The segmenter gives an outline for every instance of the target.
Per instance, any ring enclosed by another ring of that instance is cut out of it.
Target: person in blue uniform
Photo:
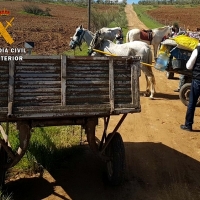
[[[180,128],[187,131],[193,131],[192,126],[194,122],[194,115],[197,102],[200,95],[200,46],[197,46],[193,51],[189,59],[186,64],[186,68],[189,70],[192,70],[192,81],[191,85],[189,98],[189,102],[186,113],[185,120],[185,124],[181,125]]]

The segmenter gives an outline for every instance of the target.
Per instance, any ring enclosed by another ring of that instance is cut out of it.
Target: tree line
[[[144,5],[191,5],[191,3],[194,7],[194,5],[198,5],[200,4],[200,0],[141,0],[137,2],[139,3],[137,4]]]
[[[54,3],[58,2],[56,3],[72,3],[84,5],[88,5],[88,1],[89,1],[93,4],[111,4],[116,5],[114,4],[118,4],[122,5],[121,4],[125,5],[127,4],[127,0],[4,0],[7,1],[14,1],[29,2],[33,2],[48,3],[54,2]]]

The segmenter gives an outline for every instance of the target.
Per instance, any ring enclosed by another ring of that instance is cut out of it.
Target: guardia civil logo
[[[3,37],[6,42],[11,45],[13,42],[14,44],[14,41],[10,34],[8,33],[7,29],[10,27],[12,27],[12,23],[14,19],[14,17],[13,17],[9,20],[11,21],[4,21],[6,22],[1,21],[2,19],[0,21],[0,36]],[[4,8],[4,9],[0,11],[0,16],[8,16],[10,13],[10,11],[9,11]]]
[[[0,11],[0,40],[1,38],[2,37],[6,45],[6,43],[10,45],[9,47],[0,46],[0,61],[19,61],[23,60],[23,55],[27,54],[26,53],[26,49],[24,48],[13,48],[12,45],[14,42],[13,38],[12,37],[9,33],[9,31],[8,29],[12,28],[12,24],[14,20],[14,17],[10,17],[10,19],[9,20],[10,11],[5,8],[1,10]]]

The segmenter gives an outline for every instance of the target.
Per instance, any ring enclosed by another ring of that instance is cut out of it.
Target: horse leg
[[[153,97],[152,88],[151,86],[151,93],[150,91],[150,87],[155,79],[150,79],[150,77],[155,76],[151,73],[153,73],[151,68],[143,65],[141,65],[141,69],[143,72],[145,76],[146,82],[146,90],[144,94],[144,96],[149,96]]]
[[[155,89],[155,77],[153,76],[148,76],[148,79],[150,83],[150,87],[151,93],[149,98],[153,100],[154,99]]]
[[[155,45],[153,46],[154,50],[154,60],[158,59],[157,58],[158,50],[158,45]]]
[[[150,95],[150,83],[148,78],[146,74],[145,73],[146,85],[146,90],[144,94],[145,97]]]

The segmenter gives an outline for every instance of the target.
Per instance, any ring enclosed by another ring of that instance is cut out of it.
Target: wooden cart
[[[30,132],[32,128],[37,127],[71,125],[81,125],[85,130],[89,146],[93,152],[97,154],[101,159],[107,163],[108,179],[114,185],[122,183],[125,167],[125,154],[123,141],[121,135],[117,132],[128,113],[136,113],[141,111],[140,100],[139,80],[140,74],[140,57],[89,57],[45,56],[23,56],[23,61],[18,61],[0,62],[0,122],[15,123],[19,132],[19,148],[15,153],[9,143],[9,134],[2,134],[0,141],[0,180],[1,188],[4,184],[6,171],[17,164],[21,159],[27,150],[31,136]],[[112,132],[107,134],[110,116],[122,114],[121,118]],[[104,128],[100,142],[97,142],[95,131],[99,118],[104,118]]]

